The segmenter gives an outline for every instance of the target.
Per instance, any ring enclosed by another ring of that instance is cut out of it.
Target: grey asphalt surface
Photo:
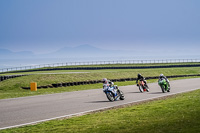
[[[196,89],[200,89],[200,78],[191,79],[175,80],[170,82],[171,88],[171,92],[167,93],[163,93],[157,83],[149,83],[150,92],[140,93],[138,88],[136,85],[122,86],[118,88],[123,91],[125,95],[125,100],[120,100],[112,102],[109,102],[106,96],[101,89],[85,90],[83,91],[69,92],[54,94],[43,95],[26,97],[7,99],[0,100],[0,129],[4,129],[14,127],[23,126],[21,125],[31,124],[43,121],[45,121],[57,118],[68,117],[75,115],[80,115],[89,112],[100,110],[131,103],[152,99],[184,92],[191,91]]]

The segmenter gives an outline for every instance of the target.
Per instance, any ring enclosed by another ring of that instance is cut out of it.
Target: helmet
[[[138,72],[138,77],[141,76],[140,72],[139,74]]]
[[[102,81],[103,83],[107,83],[107,79],[105,78],[103,78]]]
[[[163,77],[165,75],[161,74],[160,73],[160,77]]]

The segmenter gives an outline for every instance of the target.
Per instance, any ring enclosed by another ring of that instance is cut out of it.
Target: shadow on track
[[[160,94],[164,92],[151,92],[153,93],[148,93],[151,94]]]
[[[142,93],[138,91],[139,92],[125,92],[128,93]]]
[[[109,101],[92,101],[90,102],[85,102],[88,103],[100,103],[107,102],[111,102]]]

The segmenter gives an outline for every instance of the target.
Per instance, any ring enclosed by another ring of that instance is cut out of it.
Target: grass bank
[[[195,133],[200,132],[200,126],[199,128],[200,123],[199,118],[200,120],[200,90],[196,90],[188,93],[185,93],[172,96],[165,99],[147,102],[142,104],[130,106],[125,108],[115,109],[105,111],[92,114],[84,115],[84,116],[69,118],[71,119],[54,120],[34,125],[17,128],[9,129],[0,131],[0,132],[4,133],[8,133],[13,132],[18,133],[44,132],[42,133],[51,132],[55,132],[82,133],[100,133],[104,132],[113,133],[119,133],[123,132],[130,133],[150,133],[148,132],[155,133],[179,133],[177,132],[184,133]]]
[[[175,75],[194,74],[200,74],[200,69],[197,67],[187,67],[185,68],[172,68],[144,69],[122,69],[100,70],[91,70],[79,71],[80,72],[87,72],[89,73],[75,73],[53,74],[38,74],[20,77],[10,79],[0,82],[0,99],[19,97],[30,96],[35,95],[48,94],[65,92],[72,91],[101,88],[102,84],[87,85],[77,86],[68,87],[54,88],[40,89],[39,88],[37,92],[32,92],[29,90],[24,90],[20,87],[28,87],[30,86],[30,82],[37,82],[38,86],[48,85],[53,83],[70,82],[84,81],[91,80],[100,80],[105,77],[109,79],[130,78],[136,78],[137,74],[140,73],[145,77],[158,76],[162,73],[167,76]],[[129,81],[131,82],[115,83],[120,86],[125,85],[131,85],[135,83],[135,81]],[[57,72],[73,72],[69,71],[55,71]],[[77,71],[73,71],[74,72],[78,72]]]
[[[179,63],[143,63],[127,64],[111,64],[95,65],[81,65],[63,66],[51,67],[47,67],[32,69],[26,69],[29,70],[36,70],[32,72],[20,72],[20,70],[12,71],[8,72],[0,73],[0,76],[9,75],[23,74],[27,74],[44,73],[51,73],[62,72],[62,70],[49,70],[48,72],[48,69],[59,68],[75,68],[88,67],[86,68],[94,67],[98,68],[99,67],[137,67],[154,66],[162,66],[179,65],[200,65],[200,62],[183,62]],[[43,70],[41,69],[47,69],[45,70],[41,71]]]

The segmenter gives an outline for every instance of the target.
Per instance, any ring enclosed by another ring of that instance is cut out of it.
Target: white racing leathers
[[[117,88],[116,90],[114,86],[110,87],[110,84],[103,84],[103,92],[105,92],[105,90],[109,90],[112,91],[115,96],[117,95]]]

